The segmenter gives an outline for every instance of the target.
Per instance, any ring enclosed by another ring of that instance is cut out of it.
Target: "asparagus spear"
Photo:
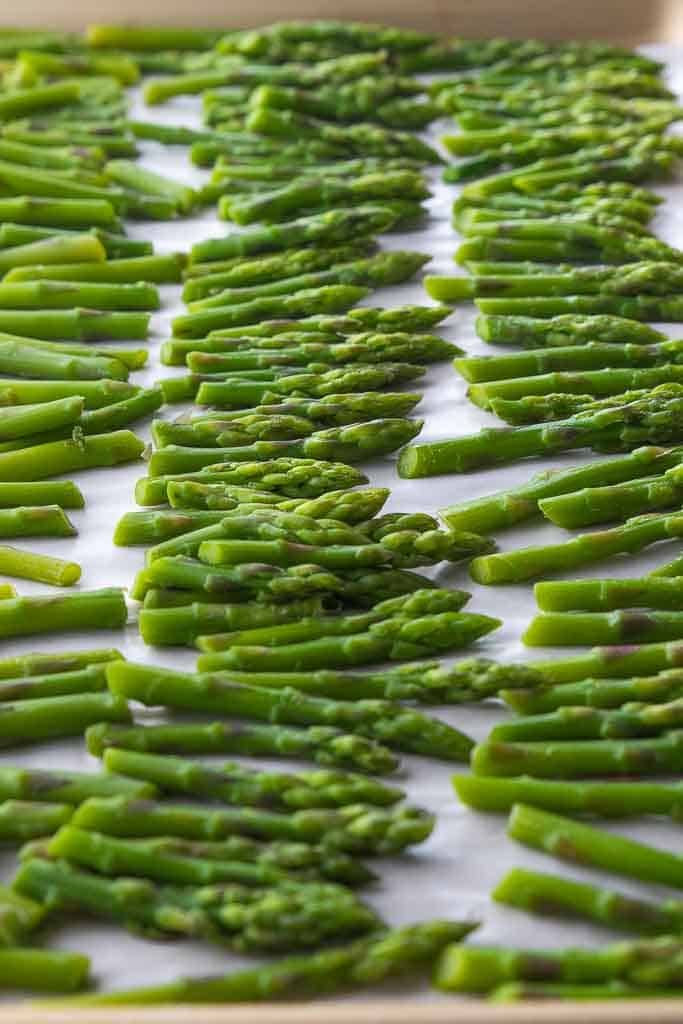
[[[172,508],[185,509],[198,508],[232,510],[243,504],[249,505],[252,512],[262,506],[271,506],[315,519],[327,518],[350,524],[362,522],[378,513],[390,495],[387,488],[369,488],[359,491],[337,490],[310,500],[302,499],[283,499],[281,495],[228,484],[213,484],[205,485],[189,480],[168,484],[168,498]],[[0,489],[0,502],[3,493]]]
[[[284,880],[269,888],[251,888],[235,884],[207,886],[201,888],[160,886],[146,880],[132,878],[108,879],[77,870],[65,861],[52,862],[34,857],[21,866],[14,883],[22,894],[34,893],[53,909],[79,909],[110,918],[136,931],[155,936],[172,934],[208,938],[241,951],[276,951],[281,948],[304,948],[316,945],[335,935],[355,935],[376,928],[378,918],[348,890],[337,884]]]
[[[402,798],[403,791],[362,775],[321,769],[295,774],[254,771],[232,763],[216,768],[207,768],[200,762],[185,759],[112,747],[104,752],[103,761],[107,770],[151,783],[166,792],[199,795],[222,803],[265,807],[269,809],[335,807],[361,803],[379,806],[390,806]]]
[[[648,512],[656,512],[679,504],[681,497],[680,486],[666,473],[660,476],[645,477],[641,480],[629,481],[620,484],[587,488],[540,501],[539,506],[545,517],[557,525],[570,529],[597,524]]]
[[[140,632],[146,643],[160,645],[191,645],[198,636],[224,632],[231,629],[255,628],[258,624],[262,627],[271,627],[280,623],[294,621],[320,611],[320,603],[316,598],[284,605],[260,605],[255,607],[245,603],[216,605],[194,604],[178,608],[152,609],[146,608],[141,611],[139,617]]]
[[[552,741],[512,742],[493,740],[476,746],[471,764],[478,775],[515,775],[520,772],[543,778],[571,779],[588,775],[599,775],[670,774],[680,770],[683,733],[679,730],[651,739],[568,740],[558,743]],[[584,708],[571,708],[566,716],[567,722],[579,717]],[[625,722],[631,721],[627,714]]]
[[[248,336],[269,338],[285,332],[297,331],[318,332],[338,335],[341,342],[346,335],[371,330],[392,333],[397,331],[416,332],[428,330],[445,319],[452,311],[449,307],[441,305],[429,306],[405,305],[387,309],[376,307],[357,307],[340,316],[323,314],[292,320],[282,319],[265,321],[249,326]],[[243,338],[245,334],[244,327],[222,329],[209,337]],[[192,270],[192,262],[187,270]]]
[[[63,803],[49,802],[33,802],[9,799],[0,803],[0,841],[8,843],[20,843],[51,834],[68,822],[73,814],[73,807]]]
[[[94,591],[86,591],[58,597],[52,595],[19,597],[0,602],[0,636],[30,635],[36,633],[98,628],[103,629],[121,628],[127,618],[127,611],[122,591],[116,587]]]
[[[352,463],[392,452],[416,436],[422,428],[422,421],[394,418],[313,431],[309,436],[291,440],[257,440],[250,444],[244,443],[229,447],[187,447],[171,444],[155,452],[150,460],[149,471],[154,477],[201,470],[218,462],[240,461],[249,462],[259,457],[285,457],[335,460]]]
[[[173,836],[195,840],[223,840],[236,836],[294,841],[316,846],[322,843],[328,851],[339,850],[368,855],[391,855],[426,839],[432,831],[435,819],[425,811],[408,806],[386,809],[357,805],[331,810],[294,811],[286,814],[254,808],[220,808],[129,800],[123,797],[91,798],[79,806],[71,822],[74,826],[110,835],[125,837]],[[18,886],[20,891],[27,892],[23,886]]]
[[[523,642],[530,646],[545,646],[555,644],[592,644],[621,641],[626,642],[653,642],[678,639],[682,637],[683,616],[677,611],[647,611],[625,609],[606,612],[548,612],[540,614],[532,621],[523,637]]]
[[[572,499],[565,501],[564,496],[601,490],[634,480],[676,466],[683,455],[682,450],[642,447],[620,458],[593,462],[566,470],[543,471],[533,476],[522,486],[467,501],[440,510],[440,515],[452,529],[476,530],[488,534],[531,518],[538,515],[539,509],[553,521],[565,526],[582,525],[578,522],[558,522],[559,515],[568,515],[574,503]]]
[[[2,909],[2,925],[0,929],[0,945],[5,948],[10,947],[16,947],[20,942],[25,941],[32,932],[38,927],[45,915],[45,910],[40,904],[18,894],[8,887],[4,886],[0,888],[0,905]]]
[[[221,30],[152,26],[127,26],[103,24],[92,24],[87,27],[86,37],[88,45],[96,49],[107,49],[151,52],[167,50],[179,51],[194,50],[203,50],[213,47],[223,34]]]
[[[28,537],[70,537],[76,535],[76,529],[59,505],[47,505],[36,507],[20,507],[8,509],[0,509],[0,537],[5,538]]]
[[[169,253],[126,258],[112,259],[99,263],[85,263],[81,260],[60,259],[55,261],[58,265],[54,266],[40,265],[47,264],[46,260],[38,260],[29,266],[16,268],[5,275],[5,282],[13,282],[37,280],[59,280],[127,284],[133,284],[141,281],[161,284],[179,282],[182,274],[183,258],[180,253]]]
[[[273,869],[281,875],[307,880],[327,879],[354,886],[373,881],[375,876],[360,860],[340,850],[319,845],[283,840],[264,842],[236,835],[221,841],[205,841],[187,840],[166,836],[147,839],[128,839],[123,848],[164,856],[168,855],[222,862],[241,862],[246,865]],[[28,859],[35,854],[43,857],[46,853],[45,844],[25,844],[20,853],[21,860]],[[108,837],[100,833],[87,831],[88,840],[100,849]]]
[[[325,269],[287,276],[278,280],[257,282],[252,285],[215,289],[214,293],[189,303],[190,309],[194,311],[249,301],[255,299],[278,295],[286,295],[306,289],[336,284],[341,284],[379,287],[402,283],[412,277],[429,259],[424,254],[410,251],[393,250],[350,261],[333,264]]]
[[[681,685],[683,678],[678,669],[671,668],[653,676],[622,678],[583,678],[578,682],[571,682],[531,689],[502,690],[501,694],[507,703],[521,714],[544,714],[564,707],[583,706],[605,708],[618,708],[632,701],[649,701],[656,705],[678,699],[683,693]],[[655,648],[667,645],[648,645]]]
[[[508,825],[508,834],[520,842],[565,860],[575,861],[619,874],[680,888],[683,876],[681,872],[681,859],[678,855],[631,840],[613,833],[607,833],[582,823],[521,804],[513,806]]]
[[[559,451],[588,446],[600,450],[615,451],[632,449],[644,441],[665,443],[676,438],[677,430],[673,426],[677,410],[678,388],[670,384],[664,391],[644,392],[633,399],[628,395],[622,404],[617,397],[594,410],[589,406],[587,412],[548,424],[541,424],[504,431],[484,429],[477,434],[449,440],[407,447],[399,459],[399,474],[409,478],[448,472],[461,472],[484,465],[495,464],[550,451]],[[651,416],[656,408],[660,411],[659,429],[652,429],[654,422]],[[608,371],[616,376],[621,371]],[[667,428],[662,428],[668,419]]]
[[[452,776],[452,781],[456,794],[464,804],[482,811],[493,812],[508,812],[516,802],[564,814],[609,817],[627,817],[654,814],[670,816],[679,806],[681,797],[681,784],[641,782],[592,782],[576,781],[569,785],[563,782],[526,776],[508,777],[469,774]]]
[[[112,312],[77,307],[72,309],[57,310],[23,309],[0,309],[0,331],[37,339],[71,339],[84,341],[105,339],[121,340],[145,339],[148,333],[149,314],[142,312],[117,311]],[[112,350],[111,355],[118,355]]]
[[[476,320],[476,330],[480,338],[498,345],[522,345],[528,348],[547,348],[570,345],[582,345],[586,342],[625,342],[632,345],[649,345],[667,341],[666,336],[645,324],[623,317],[606,314],[589,316],[567,313],[546,319],[529,316],[505,316],[481,313]]]
[[[187,591],[190,601],[200,598],[211,600],[212,595],[220,598],[253,597],[260,602],[281,603],[328,595],[345,604],[372,607],[379,599],[386,600],[429,587],[429,581],[421,575],[403,570],[394,570],[386,568],[347,571],[342,575],[336,575],[315,565],[296,566],[284,569],[259,563],[244,563],[238,566],[215,568],[181,555],[167,556],[157,549],[158,557],[150,558],[149,566],[140,575],[134,585],[132,596],[141,600],[150,587],[157,586],[177,588]]]
[[[313,498],[340,488],[350,488],[367,482],[367,477],[354,467],[310,459],[277,458],[245,463],[224,463],[209,467],[195,474],[181,474],[174,476],[142,478],[136,485],[136,500],[143,505],[155,505],[167,501],[168,488],[171,484],[188,481],[205,482],[209,484],[226,484],[265,489],[292,498]]]
[[[18,451],[0,453],[0,477],[6,481],[35,481],[81,469],[114,465],[139,458],[144,446],[134,434],[126,430],[119,430],[106,434],[94,435],[32,446]]]
[[[72,481],[52,481],[33,483],[0,483],[0,508],[15,508],[21,506],[34,506],[59,505],[62,509],[72,508],[79,509],[84,507],[85,501],[78,487]]]
[[[451,612],[460,610],[470,596],[464,592],[443,590],[433,588],[380,602],[366,612],[349,615],[311,616],[292,622],[266,627],[247,628],[242,630],[197,636],[196,645],[200,650],[209,654],[223,651],[233,646],[279,646],[308,641],[329,636],[347,636],[363,632],[376,623],[398,616],[404,617],[428,612]]]
[[[676,937],[665,936],[653,939],[619,943],[591,949],[580,948],[568,948],[560,950],[533,950],[478,946],[452,946],[445,949],[437,966],[435,984],[444,991],[487,993],[510,981],[517,980],[546,982],[549,978],[554,982],[575,985],[603,983],[623,979],[627,981],[636,980],[640,969],[650,961],[666,961],[678,955],[681,940]]]
[[[427,704],[455,704],[483,700],[497,695],[503,687],[512,689],[540,685],[540,677],[534,670],[523,666],[502,666],[485,659],[469,658],[450,666],[443,666],[436,662],[406,664],[372,673],[350,673],[325,669],[309,672],[262,673],[246,672],[230,672],[233,681],[274,690],[292,688],[312,695],[339,700],[375,699],[404,700]]]
[[[683,349],[678,342],[666,342],[655,345],[615,345],[590,342],[582,346],[572,346],[533,350],[508,356],[492,356],[461,358],[454,360],[455,369],[470,383],[509,381],[514,388],[516,378],[524,379],[536,375],[547,375],[556,371],[563,371],[562,376],[568,371],[599,370],[615,367],[646,367],[664,364],[676,364],[683,353]],[[591,375],[586,378],[585,391],[591,392]]]
[[[118,221],[113,205],[106,199],[78,199],[41,197],[37,195],[19,195],[0,198],[0,217],[4,223],[16,223],[38,225],[76,230],[87,230],[94,228],[116,229]]]
[[[638,295],[634,297],[605,295],[568,295],[555,297],[513,298],[484,298],[475,300],[481,313],[497,315],[529,315],[537,317],[555,317],[572,313],[583,314],[605,314],[638,320],[651,321],[667,320],[678,321],[683,318],[683,310],[675,293],[660,296]]]
[[[33,801],[58,803],[76,806],[91,796],[106,797],[118,795],[142,799],[156,796],[156,788],[150,784],[109,774],[99,773],[65,772],[6,766],[0,772],[0,795],[4,801]],[[47,835],[47,831],[38,835]]]
[[[346,208],[342,207],[279,224],[253,228],[243,233],[233,233],[218,239],[210,239],[194,244],[191,249],[190,263],[256,255],[314,244],[334,245],[369,236],[388,230],[398,218],[382,205],[360,205]]]
[[[298,729],[292,727],[238,723],[213,722],[205,725],[179,725],[141,726],[114,728],[102,723],[87,729],[86,740],[89,751],[99,757],[110,748],[174,754],[231,753],[251,755],[262,754],[315,761],[323,765],[384,774],[395,771],[399,760],[386,747],[360,736],[345,733],[335,728],[320,726]]]
[[[266,191],[235,197],[227,196],[221,201],[220,212],[225,218],[244,225],[259,221],[269,223],[286,221],[292,215],[299,216],[311,209],[331,209],[356,203],[381,203],[388,199],[409,199],[422,200],[429,194],[422,177],[419,173],[407,170],[372,173],[352,178],[326,176],[322,177],[304,176],[286,185]]]
[[[535,595],[539,608],[548,612],[562,612],[572,610],[600,612],[623,608],[641,608],[671,610],[676,611],[681,608],[680,581],[676,578],[658,577],[653,575],[641,578],[597,579],[569,581],[545,581],[535,585]]]
[[[133,696],[145,703],[162,701],[167,705],[212,713],[227,713],[274,722],[273,714],[284,724],[315,725],[332,725],[352,731],[400,749],[458,760],[467,756],[473,743],[469,738],[444,723],[387,701],[340,702],[299,695],[295,706],[288,700],[289,694],[240,684],[230,684],[220,672],[194,676],[127,664],[130,670],[124,673],[108,670],[109,686],[115,694]]]
[[[677,536],[679,527],[683,528],[683,518],[673,514],[662,513],[635,517],[626,521],[623,525],[608,530],[582,534],[560,544],[518,549],[503,555],[483,555],[473,560],[471,567],[472,578],[481,583],[490,584],[518,582],[556,571],[563,571],[591,563],[621,552],[634,553],[659,540]]]
[[[137,390],[134,386],[124,381],[116,380],[76,381],[31,381],[16,379],[4,379],[0,385],[0,406],[8,406],[46,402],[65,397],[77,397],[82,399],[86,409],[99,408],[118,402],[135,394]]]
[[[151,310],[159,309],[159,299],[157,290],[153,285],[144,283],[124,284],[66,281],[45,281],[16,282],[9,284],[0,284],[0,307],[14,309],[68,309],[78,307],[87,307],[106,310],[128,309]]]
[[[277,398],[295,397],[324,398],[334,394],[358,394],[364,391],[377,390],[390,385],[416,379],[425,373],[424,367],[411,363],[394,363],[364,364],[358,363],[347,367],[331,368],[325,364],[309,367],[308,373],[295,372],[261,382],[246,380],[239,376],[228,376],[222,379],[200,377],[196,397],[199,404],[211,404],[227,410],[245,408],[254,403],[263,401],[270,402]]]
[[[337,284],[310,289],[305,289],[288,296],[273,296],[220,306],[188,313],[175,318],[172,324],[174,337],[201,337],[215,329],[241,325],[249,325],[274,316],[307,316],[312,314],[340,312],[348,309],[368,294],[369,289],[356,285]],[[3,293],[0,289],[0,302]]]
[[[160,986],[81,997],[80,1004],[98,1005],[219,1002],[224,1003],[295,998],[311,998],[348,988],[355,989],[361,985],[379,984],[387,978],[420,972],[430,965],[446,943],[457,942],[476,926],[472,924],[443,921],[431,921],[379,933],[368,939],[358,940],[352,944],[303,957],[291,957],[266,967],[248,969],[208,979],[186,978]]]
[[[529,741],[560,739],[600,739],[623,738],[657,735],[669,728],[674,729],[678,728],[682,702],[677,698],[656,703],[651,707],[636,702],[624,704],[619,710],[609,710],[568,707],[549,714],[518,719],[495,726],[490,735],[491,740]]]
[[[94,649],[85,651],[65,652],[54,654],[46,654],[34,653],[6,659],[0,660],[0,680],[29,677],[39,675],[75,671],[93,665],[101,664],[113,660],[119,660],[122,656],[118,651],[111,649]]]
[[[68,826],[60,829],[44,847],[46,853],[52,858],[62,858],[79,867],[93,868],[101,874],[120,877],[129,876],[178,885],[209,885],[235,883],[246,886],[273,886],[295,876],[274,866],[234,861],[188,857],[163,851],[154,840],[133,840],[119,839]]]
[[[81,567],[76,563],[45,555],[2,545],[0,549],[0,571],[5,575],[18,578],[27,579],[59,586],[70,586],[79,581],[81,574]],[[22,601],[18,597],[11,600]],[[16,606],[21,609],[22,605]]]
[[[86,727],[100,721],[131,722],[131,717],[125,700],[103,693],[87,693],[3,703],[3,714],[0,726],[0,745],[7,747],[62,737],[81,735]]]
[[[680,934],[682,922],[681,917],[682,908],[679,900],[669,899],[656,903],[639,899],[615,890],[607,889],[559,876],[531,871],[521,868],[513,868],[499,883],[492,893],[494,899],[498,902],[537,914],[584,919],[621,931],[636,932],[647,935]]]
[[[41,992],[72,993],[86,986],[90,964],[89,958],[83,954],[58,950],[47,950],[21,947],[13,945],[0,950],[0,967],[3,973],[3,987],[21,990]]]

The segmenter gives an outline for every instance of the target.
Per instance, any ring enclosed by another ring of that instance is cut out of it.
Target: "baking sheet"
[[[489,900],[489,892],[511,867],[521,865],[611,884],[633,894],[657,900],[667,894],[659,888],[614,879],[554,862],[506,839],[503,817],[475,813],[459,805],[450,788],[450,775],[467,767],[406,756],[402,775],[395,780],[406,788],[409,800],[438,813],[438,823],[430,840],[403,857],[376,863],[382,880],[367,891],[367,898],[392,926],[437,916],[482,920],[473,942],[537,946],[590,945],[610,940],[614,934],[591,926],[553,921],[497,906]],[[105,989],[160,983],[184,975],[209,975],[253,964],[255,960],[189,941],[152,942],[92,919],[75,919],[50,927],[45,937],[51,946],[84,951],[92,956],[94,980]],[[86,509],[72,514],[80,534],[75,540],[30,542],[30,547],[82,563],[82,589],[129,584],[143,563],[143,549],[114,548],[111,538],[118,517],[135,507],[132,488],[145,469],[142,463],[74,475],[86,497]],[[533,473],[551,466],[579,464],[590,456],[573,455],[529,462],[491,471],[413,481],[398,480],[392,459],[379,460],[365,467],[372,483],[393,488],[387,510],[432,512],[451,503],[521,483]],[[485,588],[471,583],[464,569],[450,567],[432,573],[443,585],[469,588],[474,595],[468,608],[501,617],[505,624],[470,652],[508,662],[569,654],[572,650],[525,649],[518,639],[535,612],[531,586]],[[429,369],[423,385],[424,400],[418,410],[425,419],[422,441],[470,432],[494,423],[494,418],[467,402],[464,383],[447,363]],[[195,652],[180,648],[149,649],[138,638],[133,606],[127,631],[26,639],[3,643],[0,658],[31,651],[117,646],[127,658],[190,670],[194,668]],[[429,220],[424,230],[386,236],[386,247],[416,249],[434,254],[428,273],[451,273],[457,239],[450,226],[450,204],[457,190],[441,184],[435,170]],[[194,242],[232,229],[216,219],[214,207],[193,218],[169,223],[140,224],[130,227],[130,236],[153,239],[157,251],[187,250]],[[6,763],[65,769],[96,770],[98,764],[79,742],[66,741],[10,751],[1,758]],[[153,317],[149,368],[133,378],[143,385],[184,370],[159,367],[158,354],[172,318],[183,310],[178,286],[162,286],[162,311]],[[190,166],[186,148],[142,143],[143,165],[194,185],[206,181],[208,173]],[[158,108],[145,108],[137,90],[133,91],[133,118],[199,126],[199,103],[196,98],[179,98]],[[680,542],[666,542],[639,558],[614,559],[583,575],[640,575],[680,553]],[[655,219],[655,232],[666,241],[683,245],[683,183],[657,188],[666,198]],[[479,740],[507,713],[494,705],[433,710]],[[672,850],[681,849],[681,830],[676,824],[652,821],[604,826]],[[446,322],[442,333],[470,353],[493,351],[475,337],[473,307],[465,305]],[[501,549],[551,541],[568,535],[549,524],[535,524],[500,534]],[[376,291],[366,302],[386,306],[429,301],[419,283]],[[419,1000],[443,1000],[440,994],[412,984],[345,996],[349,999],[371,999],[401,994]],[[670,47],[647,47],[647,51],[669,60],[671,87],[683,92],[682,50]],[[3,878],[11,878],[16,863],[13,851],[0,855]],[[298,768],[302,763],[243,759],[245,764]],[[22,582],[21,593],[45,593],[45,587]],[[430,130],[433,138],[453,127],[445,119]],[[182,407],[165,407],[162,416],[173,419]],[[674,338],[681,332],[673,325],[663,326]],[[140,721],[148,720],[151,713],[140,710]],[[137,431],[148,437],[148,427]]]

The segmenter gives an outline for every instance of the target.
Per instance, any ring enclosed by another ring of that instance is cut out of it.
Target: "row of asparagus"
[[[55,233],[55,259],[7,257],[0,307],[63,309],[93,306],[129,320],[98,321],[116,337],[146,336],[149,313],[159,306],[156,285],[183,282],[189,313],[176,319],[162,361],[189,371],[143,392],[130,386],[125,372],[37,374],[39,417],[25,416],[0,443],[0,475],[15,487],[98,461],[100,448],[114,462],[139,457],[141,444],[124,428],[166,404],[197,401],[202,410],[151,424],[155,450],[135,495],[148,508],[122,517],[114,541],[150,547],[130,596],[141,601],[140,630],[148,643],[197,645],[202,674],[180,674],[132,665],[122,677],[108,670],[122,659],[109,654],[25,659],[3,671],[7,747],[82,734],[107,774],[84,778],[7,767],[0,781],[6,841],[25,842],[12,892],[51,919],[73,910],[94,914],[149,936],[191,936],[244,952],[292,953],[346,940],[348,945],[216,980],[89,999],[242,999],[315,994],[418,968],[425,974],[442,948],[465,937],[475,923],[438,921],[391,931],[355,890],[377,878],[361,857],[399,853],[429,837],[434,816],[401,802],[404,790],[374,778],[396,772],[402,751],[464,762],[473,744],[466,734],[397,701],[405,692],[425,702],[462,680],[459,672],[412,664],[360,677],[330,669],[403,660],[468,646],[500,622],[463,611],[468,593],[440,588],[412,570],[444,561],[459,563],[493,547],[475,532],[444,530],[431,515],[381,512],[390,493],[371,486],[354,464],[395,451],[418,433],[422,423],[407,417],[422,397],[401,387],[423,376],[425,364],[463,353],[429,330],[449,313],[449,307],[352,308],[374,288],[408,281],[427,261],[420,252],[380,251],[375,236],[417,217],[428,194],[421,168],[439,157],[429,146],[396,126],[418,127],[439,113],[417,81],[399,73],[388,45],[394,33],[357,25],[349,38],[341,25],[342,52],[269,63],[220,53],[163,54],[144,31],[133,30],[124,51],[105,52],[117,30],[92,29],[89,48],[21,46],[6,71],[12,88],[21,85],[27,106],[70,65],[91,84],[107,73],[126,85],[141,71],[180,72],[217,92],[205,96],[207,129],[199,131],[128,122],[123,111],[82,119],[82,133],[103,138],[96,169],[112,198],[113,215],[167,218],[191,214],[199,204],[218,202],[221,215],[253,228],[196,244],[188,257],[118,249],[86,261]],[[128,611],[120,589],[53,598],[9,597],[1,602],[5,636],[125,623]],[[137,141],[190,146],[197,163],[218,165],[205,189],[193,190],[131,164]],[[153,726],[134,722],[124,688],[139,689],[140,701],[178,709],[189,702],[202,718]],[[315,771],[277,772],[231,764],[210,768],[195,757],[220,754],[293,758],[317,763]],[[36,145],[27,134],[58,137],[67,116],[8,124],[13,145]],[[322,693],[297,691],[292,670],[321,666]],[[46,971],[29,987],[70,989],[83,986],[88,964],[81,957],[79,978],[55,986]],[[233,656],[246,658],[240,691],[221,673]],[[227,90],[206,75],[240,66],[239,80]],[[302,175],[302,149],[280,136],[297,130],[310,152]],[[55,406],[54,423],[44,420],[47,395]],[[206,34],[188,35],[205,50]],[[365,685],[368,698],[347,692]]]

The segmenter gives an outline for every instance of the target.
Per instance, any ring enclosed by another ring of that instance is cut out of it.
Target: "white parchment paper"
[[[472,918],[483,922],[472,941],[531,946],[591,945],[609,940],[609,933],[591,926],[535,917],[493,904],[488,893],[510,868],[519,864],[616,885],[629,893],[657,899],[666,894],[654,887],[612,879],[565,865],[517,845],[506,837],[504,817],[479,814],[460,806],[451,789],[450,774],[467,768],[406,755],[399,782],[407,789],[408,799],[437,813],[439,821],[431,838],[412,853],[376,864],[383,880],[367,891],[367,899],[394,925],[434,917]],[[160,983],[180,975],[214,975],[255,961],[203,944],[184,941],[150,942],[96,920],[76,918],[53,925],[45,935],[51,945],[90,953],[96,981],[108,989]],[[111,540],[117,518],[134,507],[133,487],[145,468],[143,463],[74,475],[86,498],[86,509],[72,514],[80,534],[75,540],[31,541],[29,547],[80,562],[84,568],[81,589],[129,584],[143,563],[143,549],[115,548]],[[409,481],[397,478],[393,459],[378,460],[366,467],[372,483],[393,488],[387,510],[434,512],[448,504],[519,484],[541,468],[578,464],[591,456],[576,454],[523,463],[486,472]],[[487,588],[472,584],[463,568],[439,568],[435,574],[443,585],[472,589],[471,610],[501,616],[505,625],[476,646],[476,654],[506,661],[563,656],[572,650],[526,650],[518,639],[535,612],[531,585]],[[424,400],[417,411],[426,419],[420,441],[453,436],[494,424],[494,418],[467,402],[464,383],[447,362],[430,368],[423,383]],[[182,648],[148,649],[138,637],[133,602],[130,625],[124,632],[40,637],[1,643],[0,658],[27,652],[117,646],[127,658],[189,670],[194,669],[195,652]],[[450,226],[450,205],[458,190],[441,184],[435,170],[429,220],[422,231],[386,236],[386,247],[417,249],[434,255],[428,273],[456,273],[451,257],[459,241]],[[167,223],[134,224],[128,233],[153,240],[157,251],[187,250],[194,242],[232,230],[210,209],[193,218]],[[97,762],[86,753],[82,740],[13,749],[2,755],[2,763],[61,769],[97,770]],[[143,385],[184,370],[160,367],[158,355],[172,318],[183,310],[179,286],[163,286],[161,312],[153,317],[149,367],[133,379]],[[144,165],[194,185],[207,180],[207,172],[191,167],[185,147],[165,147],[151,142],[142,144]],[[681,542],[660,544],[640,558],[614,558],[581,575],[639,575],[679,554]],[[199,101],[181,97],[161,107],[147,108],[135,89],[131,117],[199,127]],[[654,219],[655,233],[671,243],[683,245],[683,184],[668,184],[657,189],[667,198]],[[508,712],[492,705],[433,710],[479,740]],[[604,827],[678,852],[682,846],[679,825],[644,819]],[[470,353],[493,351],[474,335],[474,306],[464,305],[444,324],[443,334]],[[568,534],[548,524],[536,522],[499,535],[501,549],[554,541]],[[419,283],[377,291],[367,303],[389,306],[429,301]],[[672,87],[683,92],[682,52],[671,47],[651,47],[647,50],[668,60]],[[0,854],[4,879],[10,879],[17,863],[13,850]],[[414,999],[444,998],[426,988],[407,990]],[[431,128],[433,139],[453,126],[444,119]],[[21,583],[21,593],[44,593],[44,586]],[[160,414],[173,419],[182,409],[171,405]],[[662,325],[673,338],[682,333],[676,325]],[[284,764],[244,759],[246,764]],[[137,431],[148,437],[148,424]],[[139,709],[141,722],[150,713]]]

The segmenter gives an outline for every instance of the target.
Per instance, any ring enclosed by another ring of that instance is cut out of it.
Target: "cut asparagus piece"
[[[678,611],[655,611],[635,609],[617,610],[605,612],[572,612],[552,611],[539,614],[533,619],[523,636],[523,642],[528,646],[577,645],[581,644],[658,642],[683,638],[683,615]]]
[[[542,778],[554,778],[571,779],[588,775],[604,776],[617,775],[668,775],[680,772],[683,761],[683,731],[677,730],[652,739],[625,739],[560,741],[510,742],[494,740],[476,746],[472,758],[472,767],[478,775],[515,775],[523,773]],[[566,717],[571,722],[572,715]]]
[[[535,578],[554,571],[564,571],[592,563],[621,552],[634,553],[660,540],[679,536],[679,530],[683,533],[683,517],[665,513],[635,517],[626,521],[623,525],[608,530],[582,534],[565,542],[554,545],[525,548],[499,555],[483,555],[474,559],[471,565],[471,576],[478,582],[486,584],[512,583]]]
[[[544,714],[566,707],[618,708],[633,701],[639,702],[646,701],[659,704],[679,699],[683,694],[683,675],[679,669],[672,668],[651,676],[632,676],[630,669],[624,674],[629,678],[592,678],[582,675],[577,677],[580,681],[541,686],[531,689],[501,690],[501,697],[519,713],[527,715]],[[657,649],[669,645],[650,645]],[[637,652],[639,648],[633,647],[632,651]]]
[[[564,860],[581,863],[618,874],[679,888],[683,882],[683,862],[677,854],[643,844],[611,832],[607,833],[582,823],[517,803],[511,812],[508,825],[508,835],[520,842]]]
[[[63,596],[29,596],[13,598],[0,602],[0,635],[5,637],[85,629],[110,629],[121,628],[127,620],[127,612],[123,591],[117,587],[90,591],[83,591]]]
[[[649,576],[638,579],[625,578],[565,581],[544,581],[536,584],[534,591],[538,606],[544,611],[557,612],[576,610],[595,612],[624,608],[640,608],[674,610],[683,610],[683,595],[681,591],[681,580],[676,577]]]
[[[66,736],[80,736],[86,727],[100,721],[131,722],[131,717],[125,700],[105,693],[80,693],[73,695],[4,703],[2,707],[3,713],[0,725],[0,746],[8,747]]]
[[[51,556],[2,545],[0,545],[0,572],[8,576],[61,586],[72,586],[81,578],[81,568],[78,563],[70,562]],[[14,611],[8,616],[10,628],[20,628],[18,620],[23,618],[23,614],[17,614],[25,607],[21,602],[25,599],[11,599]],[[79,628],[77,622],[73,628]]]
[[[680,807],[683,790],[679,784],[664,784],[645,782],[574,782],[568,786],[566,782],[522,776],[512,777],[474,775],[453,775],[452,780],[456,794],[464,804],[482,811],[501,813],[510,811],[514,804],[520,803],[564,814],[596,816],[609,818],[632,817],[655,814],[668,816]]]
[[[649,935],[680,934],[683,929],[683,907],[679,900],[669,899],[656,903],[639,899],[615,890],[607,889],[559,876],[531,871],[521,868],[513,868],[499,883],[492,893],[493,898],[498,902],[536,914],[584,919],[617,930]]]

